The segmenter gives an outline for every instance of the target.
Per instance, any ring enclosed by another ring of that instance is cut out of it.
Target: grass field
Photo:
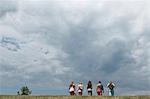
[[[7,95],[2,95],[1,94],[0,99],[150,99],[150,96],[115,96],[111,97],[107,96],[91,96],[93,97],[89,96],[13,96],[9,95],[11,96]]]

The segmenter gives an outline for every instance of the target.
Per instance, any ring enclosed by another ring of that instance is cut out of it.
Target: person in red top
[[[69,92],[71,96],[74,95],[75,95],[75,85],[73,81],[72,81],[70,85],[69,86]]]
[[[96,91],[97,91],[98,96],[102,96],[102,93],[104,93],[103,85],[102,85],[100,81],[99,81],[97,85]]]

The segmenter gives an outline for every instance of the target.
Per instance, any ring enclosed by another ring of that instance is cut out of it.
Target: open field
[[[18,96],[6,95],[2,95],[1,94],[0,99],[150,99],[150,96],[115,96],[111,97],[107,96],[91,96],[93,97],[87,96]]]

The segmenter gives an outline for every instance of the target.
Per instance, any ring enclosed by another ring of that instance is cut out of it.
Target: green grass
[[[111,97],[107,96],[20,96],[6,95],[2,95],[1,94],[0,99],[150,99],[150,96],[115,96]]]

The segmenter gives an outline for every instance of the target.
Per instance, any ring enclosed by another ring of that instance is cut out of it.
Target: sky
[[[74,81],[76,85],[81,81],[84,85],[84,95],[87,95],[86,89],[86,85],[89,80],[92,81],[94,88],[99,80],[101,81],[105,89],[105,95],[108,95],[106,86],[109,81],[113,81],[116,86],[115,91],[115,95],[150,95],[150,22],[150,0],[0,0],[0,95],[15,95],[22,86],[27,85],[32,91],[32,95],[69,95],[68,88],[71,81]],[[96,95],[95,89],[93,88],[94,95]]]

